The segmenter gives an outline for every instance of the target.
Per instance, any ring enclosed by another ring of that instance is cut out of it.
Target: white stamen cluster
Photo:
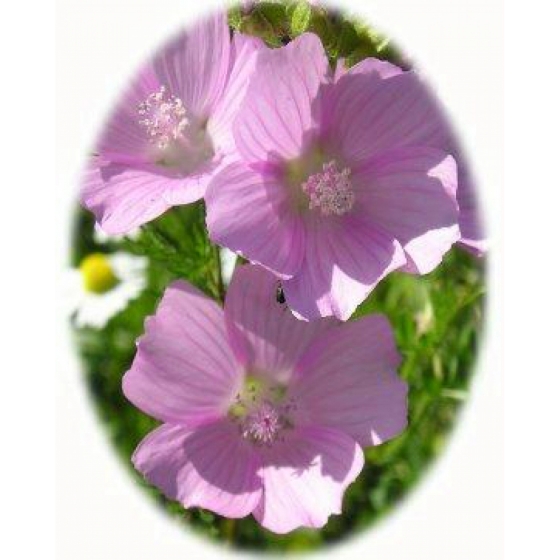
[[[186,110],[182,103],[181,99],[167,94],[165,86],[161,86],[159,90],[149,95],[146,100],[138,105],[138,113],[141,117],[139,122],[146,130],[149,140],[159,148],[164,149],[169,145],[171,141],[176,140],[181,134],[187,125]]]
[[[283,420],[277,409],[270,403],[265,401],[255,410],[245,418],[242,427],[242,434],[245,438],[250,439],[257,443],[268,445],[274,441],[284,426]]]
[[[302,186],[303,191],[309,196],[309,209],[319,208],[322,214],[326,216],[334,214],[339,215],[343,215],[351,210],[355,201],[355,197],[350,180],[350,168],[343,168],[340,172],[335,161],[331,160],[323,165],[322,171],[316,173],[310,176]]]

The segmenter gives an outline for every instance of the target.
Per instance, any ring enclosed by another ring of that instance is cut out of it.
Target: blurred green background
[[[393,273],[380,284],[356,312],[355,317],[372,312],[384,313],[393,325],[399,349],[404,359],[399,373],[409,384],[409,427],[401,436],[379,447],[366,449],[366,467],[345,494],[342,516],[333,516],[322,531],[301,530],[282,536],[267,532],[250,517],[233,521],[200,509],[185,510],[178,504],[168,501],[133,470],[130,458],[138,442],[158,424],[126,401],[121,390],[122,375],[129,368],[135,352],[135,340],[143,331],[144,318],[153,312],[164,289],[173,278],[185,278],[213,297],[219,295],[218,252],[207,240],[204,224],[204,206],[199,204],[175,208],[145,227],[138,238],[98,243],[93,238],[93,216],[80,209],[77,214],[71,262],[75,268],[88,253],[122,250],[149,257],[148,288],[102,330],[74,327],[75,340],[83,363],[83,373],[101,419],[116,449],[139,486],[183,525],[217,542],[270,552],[311,550],[323,544],[335,542],[370,526],[391,511],[415,485],[442,451],[464,401],[468,398],[470,381],[481,335],[485,286],[483,262],[457,247],[448,253],[442,265],[429,275],[421,276]],[[341,55],[353,63],[370,55],[406,65],[388,39],[350,18],[319,8],[311,8],[303,2],[282,3],[264,2],[245,12],[236,7],[230,10],[230,24],[236,29],[263,37],[272,46],[278,46],[307,29],[319,34],[333,63]]]

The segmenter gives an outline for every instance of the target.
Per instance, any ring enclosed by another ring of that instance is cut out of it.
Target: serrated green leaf
[[[257,10],[254,10],[249,16],[245,16],[240,26],[240,31],[245,34],[261,37],[268,45],[275,47],[282,44],[280,39],[273,26],[263,14]]]
[[[286,12],[285,7],[283,4],[272,2],[262,2],[257,5],[257,10],[270,24],[276,31],[281,31],[284,29],[286,21]]]
[[[240,5],[236,5],[229,10],[228,15],[228,23],[231,27],[237,31],[241,30],[240,29],[243,18],[243,13]]]
[[[311,19],[308,30],[318,35],[325,49],[329,55],[332,50],[336,48],[337,38],[327,12],[323,10],[313,10]]]
[[[291,33],[293,37],[297,36],[305,32],[308,28],[311,20],[312,12],[310,5],[305,1],[299,1],[296,5],[291,17],[290,25]]]
[[[344,21],[341,26],[337,47],[337,57],[346,57],[356,48],[359,43],[359,38],[357,34],[353,25],[349,21]]]

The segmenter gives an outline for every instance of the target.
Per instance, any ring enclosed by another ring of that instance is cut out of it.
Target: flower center
[[[246,438],[258,443],[269,444],[275,440],[284,427],[284,423],[279,410],[270,403],[265,401],[246,417],[242,425],[242,435]]]
[[[83,284],[86,291],[97,294],[102,294],[114,288],[119,282],[106,255],[99,253],[93,253],[86,256],[81,262],[79,268],[82,275]]]
[[[150,142],[162,150],[166,149],[172,141],[179,138],[189,122],[186,116],[186,110],[180,99],[167,93],[165,86],[161,86],[159,90],[149,95],[146,100],[138,105],[139,122],[145,129]]]
[[[341,215],[345,214],[351,210],[355,201],[355,197],[350,180],[350,168],[344,167],[340,171],[334,159],[322,165],[322,170],[310,175],[306,181],[301,185],[303,192],[308,196],[309,202],[309,209],[318,208],[323,215],[327,216],[332,214]]]
[[[159,90],[149,95],[146,100],[138,105],[139,124],[145,129],[149,142],[153,147],[150,156],[156,164],[180,175],[186,175],[200,171],[204,166],[214,155],[214,148],[206,127],[206,119],[198,118],[194,115],[187,115],[187,111],[181,99],[168,93],[165,86],[161,86]]]
[[[230,419],[238,425],[240,433],[245,439],[258,446],[264,445],[269,446],[276,441],[282,438],[285,431],[293,426],[291,414],[295,409],[295,404],[292,399],[285,399],[286,391],[285,387],[269,385],[253,376],[248,376],[245,381],[244,387],[237,396],[235,401],[228,411]]]

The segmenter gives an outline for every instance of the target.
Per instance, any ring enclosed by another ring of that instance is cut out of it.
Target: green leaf
[[[323,10],[313,10],[311,19],[308,30],[318,35],[326,51],[330,58],[333,58],[336,54],[337,37],[335,30],[327,12]]]
[[[341,30],[338,38],[337,47],[337,56],[342,57],[348,56],[357,46],[359,42],[359,38],[353,25],[349,21],[344,21],[341,26]]]
[[[312,12],[310,5],[305,1],[301,1],[297,3],[292,15],[290,24],[291,34],[294,37],[304,33],[308,28],[310,23]]]
[[[284,5],[279,3],[271,2],[260,2],[257,6],[257,10],[269,23],[277,32],[282,32],[285,26],[286,20],[286,14]]]
[[[213,522],[215,518],[214,514],[206,510],[200,509],[199,510],[199,515],[202,521],[206,523],[211,523]]]
[[[228,15],[228,23],[231,27],[237,31],[240,31],[241,24],[243,19],[243,15],[241,5],[236,5],[229,10]]]
[[[240,31],[245,34],[261,37],[269,45],[275,47],[279,46],[282,44],[274,28],[268,19],[264,16],[262,12],[255,10],[250,15],[243,18],[240,27]]]

